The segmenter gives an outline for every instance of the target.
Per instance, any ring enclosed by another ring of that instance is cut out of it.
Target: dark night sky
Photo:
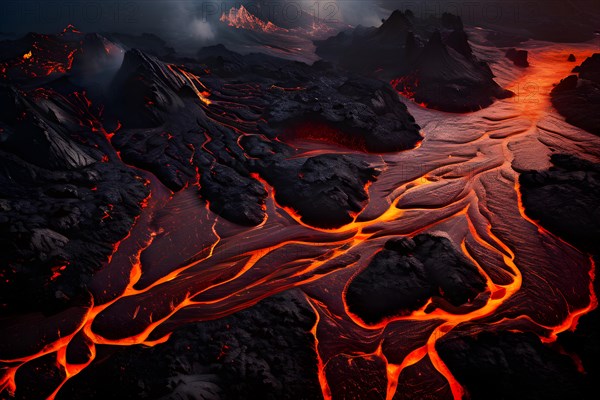
[[[102,32],[115,31],[134,33],[151,32],[159,35],[176,45],[178,38],[197,39],[199,44],[218,41],[218,30],[216,22],[221,13],[235,5],[239,5],[241,1],[169,0],[3,0],[0,6],[0,32],[4,35],[18,35],[31,31],[51,33],[62,30],[69,22],[81,30]],[[348,0],[297,0],[241,0],[250,10],[262,6],[261,10],[274,13],[274,18],[292,18],[300,10],[324,18],[329,18],[351,24],[376,25],[395,8],[411,9],[419,16],[430,14],[440,14],[445,11],[461,15],[467,25],[505,27],[512,30],[528,24],[543,16],[547,23],[566,18],[574,24],[588,24],[585,28],[592,32],[600,27],[589,21],[592,15],[600,16],[600,0],[572,0],[502,1],[494,0],[472,1]]]

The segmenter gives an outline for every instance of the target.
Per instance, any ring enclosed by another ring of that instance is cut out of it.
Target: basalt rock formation
[[[107,348],[106,358],[91,366],[64,387],[57,399],[102,399],[116,392],[128,398],[194,399],[228,399],[251,398],[280,399],[321,399],[322,395],[317,375],[317,362],[313,347],[314,338],[309,332],[315,323],[314,314],[301,294],[291,291],[265,300],[252,307],[230,316],[214,321],[194,323],[176,331],[168,342],[150,349],[127,347],[116,350],[112,355]]]
[[[600,211],[599,207],[600,191],[600,165],[565,154],[556,154],[551,157],[553,167],[545,171],[527,171],[520,174],[520,182],[525,210],[532,218],[539,221],[552,232],[581,248],[589,252],[597,251],[598,238],[600,238]]]
[[[597,135],[600,135],[600,53],[597,53],[587,59],[572,71],[579,75],[570,75],[555,86],[551,93],[551,100],[553,105],[565,118],[567,122]]]
[[[1,86],[0,91],[0,204],[0,240],[2,248],[1,312],[13,312],[19,309],[39,308],[51,310],[63,304],[89,301],[85,292],[85,284],[113,251],[113,246],[127,234],[141,210],[142,202],[149,194],[145,178],[121,164],[109,145],[105,136],[93,126],[80,125],[80,115],[86,115],[92,118],[85,100],[76,94],[67,98],[49,90],[42,89],[26,94],[13,87]]]
[[[435,296],[440,297],[456,307],[474,299],[485,287],[485,281],[474,265],[458,252],[447,238],[424,234],[413,237],[389,240],[382,251],[376,254],[368,266],[351,281],[346,293],[349,309],[367,323],[375,323],[387,317],[407,314],[425,305],[426,301]]]
[[[474,56],[460,18],[447,13],[437,20],[422,20],[417,18],[409,11],[404,13],[396,10],[377,28],[358,27],[352,30],[343,31],[336,36],[322,41],[316,41],[317,52],[322,58],[332,61],[342,68],[367,74],[391,81],[393,86],[403,95],[429,107],[446,111],[457,112],[473,111],[490,105],[494,100],[512,96],[512,92],[503,89],[494,82],[494,77],[488,65]]]
[[[503,332],[497,333],[483,332],[475,335],[443,338],[437,345],[440,356],[455,373],[456,378],[469,389],[469,393],[472,399],[502,399],[513,396],[523,399],[544,399],[585,398],[583,386],[583,375],[579,373],[574,362],[568,355],[553,351],[550,347],[546,346],[532,333]]]

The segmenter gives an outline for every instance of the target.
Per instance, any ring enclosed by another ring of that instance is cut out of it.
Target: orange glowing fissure
[[[511,249],[498,238],[492,231],[492,226],[488,223],[486,233],[502,251],[499,250],[481,237],[468,216],[469,205],[460,213],[466,217],[470,233],[475,240],[484,247],[499,254],[513,275],[513,281],[505,285],[496,284],[474,258],[470,254],[463,239],[461,246],[461,250],[479,270],[486,280],[488,299],[484,306],[470,313],[458,315],[450,313],[438,308],[431,312],[426,312],[431,300],[420,309],[407,316],[400,316],[386,319],[378,324],[372,325],[367,325],[356,316],[352,314],[344,302],[345,311],[354,321],[358,325],[365,329],[376,330],[383,330],[389,323],[401,320],[438,320],[443,321],[433,332],[425,344],[408,354],[400,365],[389,364],[381,349],[381,343],[374,355],[379,357],[387,364],[388,386],[386,399],[392,399],[395,394],[399,376],[406,367],[413,365],[428,355],[434,367],[448,382],[454,399],[462,399],[465,391],[436,352],[435,345],[438,340],[458,325],[465,322],[469,322],[492,315],[503,303],[520,289],[522,282],[522,275],[514,262],[515,256]],[[597,305],[597,300],[593,288],[595,265],[590,258],[590,304],[582,309],[571,312],[563,322],[557,326],[544,326],[551,334],[547,337],[542,337],[543,341],[548,342],[556,340],[556,335],[568,329],[574,329],[579,317],[594,309]],[[340,230],[356,229],[357,233],[354,239],[358,241],[363,241],[368,238],[359,233],[364,226],[387,219],[392,220],[400,216],[403,210],[395,209],[395,201],[377,220],[360,223],[353,222]],[[319,377],[325,398],[331,400],[331,394],[326,382],[324,369],[327,364],[327,360],[322,360],[319,353],[317,332],[318,320],[312,332],[315,337],[319,366]],[[551,234],[523,214],[524,219],[536,226],[542,234],[547,235]],[[517,183],[515,187],[519,201],[519,209],[523,210]],[[292,210],[291,215],[300,223],[298,215]],[[530,321],[536,324],[542,326],[538,323]]]
[[[193,90],[199,99],[203,104],[208,106],[212,102],[207,98],[210,96],[210,92],[208,90],[200,80],[199,77],[183,69],[173,65],[167,64],[168,68],[177,76],[184,75],[185,79],[189,85]]]
[[[446,378],[451,389],[454,399],[462,399],[465,391],[436,352],[435,346],[436,342],[456,326],[462,323],[471,321],[491,315],[504,301],[519,290],[522,281],[522,277],[514,262],[514,254],[501,242],[496,237],[492,236],[503,249],[507,251],[508,255],[502,254],[506,263],[515,274],[513,282],[507,285],[501,285],[495,284],[469,253],[463,240],[461,250],[478,268],[480,272],[486,279],[490,295],[487,304],[483,307],[471,313],[463,315],[456,315],[437,309],[430,313],[425,312],[430,302],[408,316],[390,318],[377,325],[366,325],[350,312],[346,305],[346,312],[357,320],[357,324],[367,329],[378,329],[382,330],[391,322],[401,320],[425,320],[438,319],[444,322],[435,329],[425,344],[408,354],[400,365],[388,363],[387,359],[381,350],[381,343],[374,355],[379,357],[386,363],[388,383],[386,399],[390,400],[394,397],[399,377],[401,373],[405,368],[415,364],[428,355],[432,363],[438,372]],[[591,300],[589,306],[571,313],[562,324],[552,327],[544,327],[550,330],[551,334],[547,339],[542,336],[542,340],[548,342],[556,340],[556,334],[569,329],[574,329],[577,319],[597,306],[597,301],[593,289],[593,283],[594,265],[592,260],[590,286]],[[326,385],[324,369],[326,364],[319,356],[319,376],[326,400],[332,397],[327,395],[329,389]],[[469,221],[469,228],[474,237],[485,246],[498,251],[477,235],[474,226]],[[316,325],[312,332],[315,336],[318,351],[318,339]],[[487,231],[491,234],[491,225]]]
[[[199,293],[189,294],[178,304],[172,304],[172,309],[170,313],[152,322],[140,333],[132,337],[116,340],[109,340],[98,335],[92,331],[92,323],[97,315],[120,299],[146,292],[157,286],[175,279],[185,271],[201,263],[211,257],[220,240],[216,230],[216,220],[212,229],[216,239],[204,257],[175,270],[143,289],[133,288],[142,276],[140,256],[144,249],[150,246],[155,235],[151,235],[150,239],[139,251],[133,260],[128,284],[122,295],[105,304],[90,307],[79,327],[70,334],[47,346],[37,354],[19,359],[1,361],[20,364],[7,370],[4,375],[2,386],[12,392],[16,389],[14,377],[19,366],[33,359],[56,352],[57,362],[65,373],[65,380],[48,399],[53,399],[66,381],[77,374],[94,360],[96,344],[113,345],[127,345],[140,344],[151,346],[168,340],[169,335],[154,341],[147,340],[154,329],[185,307],[195,304],[191,299]],[[381,358],[387,364],[388,386],[386,398],[391,399],[394,395],[398,379],[403,369],[418,362],[427,354],[437,371],[447,379],[455,399],[462,398],[464,391],[437,354],[435,347],[437,341],[456,326],[464,322],[472,321],[490,315],[508,298],[519,290],[522,278],[519,270],[514,263],[514,255],[510,248],[494,235],[488,223],[486,233],[502,251],[482,238],[470,220],[468,206],[459,213],[467,219],[469,230],[473,238],[484,247],[501,255],[513,275],[513,282],[507,285],[499,285],[494,283],[468,251],[463,240],[461,250],[477,267],[486,280],[489,296],[486,305],[467,314],[455,315],[438,308],[431,312],[425,312],[426,306],[406,316],[392,318],[374,326],[366,325],[350,312],[346,307],[346,311],[360,327],[367,329],[383,329],[391,322],[399,320],[438,320],[442,322],[431,334],[425,344],[409,354],[400,365],[389,364],[381,349],[381,344],[373,355]],[[337,257],[368,239],[370,235],[362,233],[363,228],[377,223],[397,220],[404,212],[396,206],[398,199],[392,201],[387,210],[374,220],[363,222],[355,222],[334,230],[321,230],[325,232],[355,232],[351,238],[342,242],[347,245],[344,250],[332,253],[328,259]],[[66,349],[73,337],[81,332],[86,336],[89,349],[89,360],[84,364],[69,364],[66,359]],[[249,257],[243,268],[231,278],[203,290],[203,292],[211,288],[237,279],[252,268],[262,258],[273,251],[289,244],[302,242],[282,242],[275,246],[249,253]],[[311,304],[317,316],[317,320],[311,332],[315,337],[315,346],[318,358],[319,377],[325,398],[330,400],[331,396],[324,370],[328,360],[322,360],[319,353],[318,329],[320,318],[315,306]],[[588,308],[574,312],[560,326],[552,328],[554,335],[571,327],[579,316],[595,307],[594,295]],[[292,210],[283,208],[300,224],[311,229],[316,229],[301,223],[299,216]],[[302,271],[312,270],[327,261],[313,260],[310,266]],[[414,187],[424,184],[421,177],[405,185]],[[268,189],[268,184],[258,177]],[[274,198],[272,189],[270,195]]]
[[[508,254],[501,253],[507,266],[514,272],[514,280],[511,284],[503,286],[495,284],[475,260],[469,254],[463,240],[461,247],[463,252],[477,267],[482,275],[486,278],[488,290],[490,294],[487,305],[468,314],[460,315],[451,314],[439,308],[431,312],[426,312],[430,302],[408,316],[389,318],[376,325],[366,325],[360,320],[354,321],[364,328],[371,329],[377,328],[382,329],[391,322],[401,320],[425,320],[438,319],[445,322],[438,326],[428,339],[427,344],[409,354],[401,365],[388,365],[388,379],[392,379],[392,383],[389,383],[387,399],[391,399],[394,395],[398,377],[403,369],[414,364],[422,359],[425,355],[429,355],[434,366],[448,381],[455,399],[461,399],[464,392],[460,384],[456,381],[435,350],[435,342],[442,337],[460,323],[466,322],[485,317],[492,314],[503,302],[520,288],[522,278],[520,273],[513,261],[514,257],[510,249],[491,233],[491,225],[487,231],[491,236]],[[489,244],[480,237],[468,218],[470,232],[477,241],[494,251],[499,251]],[[351,314],[346,305],[346,313]],[[467,208],[463,212],[467,217]],[[359,319],[354,315],[353,318]]]

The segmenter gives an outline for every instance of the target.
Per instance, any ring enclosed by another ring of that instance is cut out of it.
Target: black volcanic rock
[[[580,65],[572,72],[578,72],[580,78],[591,81],[596,83],[600,83],[600,53],[596,53],[589,57]]]
[[[523,67],[528,67],[529,65],[527,58],[528,54],[529,53],[525,50],[518,50],[514,48],[510,48],[506,53],[506,57],[513,62],[516,66]]]
[[[571,75],[563,79],[557,84],[553,90],[553,94],[564,92],[576,89],[578,83],[578,79],[577,75]]]
[[[521,173],[519,180],[523,197],[523,203],[527,214],[534,219],[539,221],[544,227],[577,246],[587,251],[597,251],[598,242],[600,238],[600,165],[571,156],[562,154],[555,154],[550,158],[555,167],[545,171],[528,171]]]
[[[198,59],[212,68],[217,71],[220,76],[225,77],[236,76],[243,72],[246,67],[244,57],[228,49],[222,44],[204,47],[199,50],[197,54]]]
[[[472,300],[485,289],[485,280],[479,273],[476,267],[454,248],[450,241],[444,237],[422,234],[414,237],[389,240],[382,251],[376,254],[368,266],[354,278],[348,287],[346,298],[349,309],[367,323],[374,323],[391,316],[408,314],[424,305],[428,299],[434,296],[441,297],[453,305],[458,306]]]
[[[141,201],[149,195],[144,179],[118,162],[105,137],[84,124],[88,121],[78,119],[82,114],[93,118],[85,108],[76,108],[77,96],[67,99],[53,92],[40,90],[24,93],[12,87],[0,87],[0,246],[3,250],[0,257],[2,279],[0,283],[0,313],[11,313],[17,310],[36,310],[53,311],[64,306],[76,303],[87,303],[86,283],[113,251],[113,245],[127,235],[136,217],[141,211]]]
[[[441,17],[441,23],[444,28],[449,29],[455,31],[462,31],[464,28],[463,23],[461,17],[450,13],[444,12]]]
[[[247,224],[251,214],[256,216],[256,212],[250,212],[248,208],[240,214],[235,213],[225,204],[231,202],[231,189],[223,190],[223,182],[231,179],[236,182],[239,190],[246,185],[240,180],[248,178],[249,172],[239,163],[245,161],[235,140],[238,136],[230,129],[221,126],[208,118],[197,93],[200,83],[187,76],[185,71],[136,50],[126,52],[123,64],[113,81],[111,90],[114,103],[109,110],[124,126],[115,135],[113,142],[126,162],[151,171],[172,191],[179,191],[187,185],[198,182],[198,174],[205,175],[202,183],[208,186],[201,191],[213,201],[213,209],[222,210],[233,219],[235,214],[241,218],[238,222]],[[238,176],[228,168],[218,168],[227,175],[218,180],[208,176],[215,161],[238,169]],[[252,208],[260,207],[261,199],[257,204],[244,206]],[[214,197],[218,195],[223,196],[218,200]]]
[[[553,399],[557,400],[581,398],[590,398],[585,393],[583,374],[579,373],[574,362],[568,355],[562,354],[543,344],[534,333],[502,332],[497,333],[485,332],[466,336],[450,335],[437,342],[436,349],[459,383],[465,387],[472,400],[479,400],[516,398],[530,400]]]
[[[452,48],[459,53],[468,59],[472,59],[473,55],[472,50],[468,42],[468,35],[462,30],[454,30],[446,37],[445,43],[448,47]]]
[[[582,250],[593,255],[595,266],[599,265],[598,255],[600,236],[600,165],[565,154],[556,154],[551,157],[553,165],[549,170],[539,171],[527,171],[520,174],[520,184],[523,201],[527,215],[538,222],[545,228]],[[594,390],[600,373],[597,362],[600,352],[600,335],[599,312],[597,308],[579,318],[575,331],[569,330],[558,334],[558,344],[580,361],[585,372],[584,378],[586,385],[579,385],[589,391]],[[600,289],[600,282],[594,278],[594,290],[597,294]]]
[[[440,32],[436,31],[432,35],[416,60],[414,66],[414,71],[403,80],[402,92],[411,92],[411,96],[416,102],[423,103],[430,107],[447,111],[458,112],[473,111],[491,105],[495,98],[504,98],[512,96],[512,92],[503,89],[493,81],[493,76],[486,64],[481,64],[474,60],[470,60],[444,44]]]
[[[398,94],[388,85],[374,79],[360,78],[352,78],[339,83],[325,82],[320,85],[312,85],[302,91],[296,92],[281,90],[272,90],[266,98],[271,105],[267,118],[274,126],[280,126],[294,135],[329,141],[372,152],[383,152],[398,151],[413,148],[422,138],[419,132],[419,127],[400,100]],[[331,130],[323,129],[323,124]]]
[[[253,307],[215,321],[192,323],[175,331],[168,342],[151,348],[129,346],[118,350],[113,354],[100,354],[95,363],[70,380],[59,393],[57,399],[62,400],[105,399],[117,392],[124,398],[148,398],[201,400],[210,399],[263,399],[316,400],[322,398],[317,372],[317,359],[314,349],[314,338],[310,332],[315,323],[315,315],[305,299],[296,292],[289,292],[267,298]]]
[[[365,188],[366,183],[374,181],[379,172],[364,162],[355,160],[349,156],[332,154],[312,157],[305,160],[286,160],[272,164],[268,164],[260,170],[261,175],[275,188],[275,198],[279,204],[292,208],[301,216],[302,221],[308,224],[324,228],[335,228],[353,221],[353,214],[359,212],[364,206],[368,198]]]
[[[84,148],[73,141],[69,136],[69,123],[75,121],[60,121],[55,113],[60,110],[61,105],[47,99],[52,93],[40,91],[37,99],[34,92],[32,102],[19,91],[13,87],[1,86],[0,91],[0,122],[2,129],[1,143],[3,147],[29,162],[43,168],[72,170],[88,166],[101,158],[101,153],[91,148]]]
[[[560,114],[564,116],[567,122],[597,135],[600,135],[600,53],[597,53],[587,59],[579,66],[572,71],[578,73],[579,77],[572,75],[562,80],[551,92],[551,99],[553,106],[557,109]]]
[[[384,20],[382,24],[378,29],[376,33],[377,38],[382,41],[396,40],[396,39],[405,35],[414,27],[406,14],[399,10],[395,10],[388,18]]]
[[[77,73],[79,69],[86,73],[95,72],[105,67],[110,61],[110,54],[108,48],[109,44],[107,40],[98,34],[86,34],[82,42],[81,49],[75,53],[73,57],[72,70]]]
[[[480,61],[474,56],[460,18],[449,14],[444,14],[441,19],[418,19],[399,11],[395,11],[379,28],[365,28],[361,27],[343,32],[324,41],[316,41],[317,53],[323,58],[336,63],[343,68],[389,80],[403,95],[429,107],[452,112],[461,112],[472,111],[488,106],[497,98],[511,97],[512,93],[501,88],[494,82],[491,70],[485,62]]]
[[[413,32],[409,32],[407,35],[405,42],[405,51],[406,57],[410,60],[414,59],[414,58],[418,53],[419,48],[419,44]]]
[[[178,73],[170,69],[168,65],[138,50],[131,50],[126,53],[122,64],[111,85],[111,100],[115,103],[110,105],[115,109],[115,113],[126,128],[150,128],[162,125],[168,118],[172,114],[183,107],[183,102],[178,94],[185,87],[193,90],[190,83]]]
[[[600,356],[600,317],[600,311],[597,307],[581,317],[580,316],[575,330],[566,330],[558,335],[558,343],[568,352],[575,355],[580,359],[585,375],[588,391],[593,391],[600,377],[600,366],[597,361]],[[600,258],[598,254],[600,251],[596,245],[596,248],[591,250],[595,254],[593,260],[596,266],[600,264]],[[600,281],[594,278],[593,287],[595,293],[600,293]]]
[[[208,173],[201,174],[201,187],[200,191],[203,197],[209,201],[210,206],[213,211],[229,220],[234,221],[242,225],[254,226],[259,224],[264,220],[265,216],[264,206],[267,193],[261,184],[254,179],[242,176],[232,168],[220,164],[216,164]]]
[[[345,69],[366,74],[373,74],[377,71],[389,72],[391,70],[395,72],[406,67],[404,46],[409,36],[416,34],[413,22],[418,22],[414,18],[396,9],[383,23],[379,28],[372,27],[368,28],[361,26],[343,31],[327,39],[315,41],[317,55],[326,60],[334,62]],[[441,25],[440,21],[435,21]]]

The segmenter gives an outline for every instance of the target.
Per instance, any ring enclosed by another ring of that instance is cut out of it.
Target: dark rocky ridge
[[[440,355],[458,381],[466,387],[472,400],[516,398],[530,400],[539,399],[587,399],[583,375],[579,373],[573,361],[568,355],[562,354],[543,344],[535,334],[502,331],[497,333],[485,332],[466,336],[450,335],[437,342],[436,347]]]
[[[270,184],[274,186],[276,192],[275,197],[279,204],[293,208],[301,217],[302,221],[308,224],[325,228],[335,228],[353,221],[352,215],[359,212],[368,198],[365,188],[366,183],[374,181],[379,172],[364,162],[358,161],[344,155],[340,156],[331,154],[312,157],[305,160],[287,160],[271,165],[266,165],[260,168],[260,172]],[[289,179],[290,175],[296,178]]]
[[[393,84],[399,92],[412,99],[429,107],[452,112],[460,112],[473,111],[490,105],[497,98],[504,98],[512,96],[512,92],[503,89],[494,82],[492,71],[486,63],[479,60],[474,56],[460,18],[446,13],[439,19],[418,19],[409,11],[404,13],[397,10],[378,28],[370,28],[358,27],[353,30],[348,30],[326,40],[316,42],[317,52],[322,58],[334,62],[343,68],[388,80],[393,80]]]
[[[567,122],[597,135],[600,135],[600,53],[597,53],[587,59],[579,66],[572,70],[580,75],[571,75],[563,80],[555,86],[551,93],[551,99],[553,106],[557,109],[560,114],[564,116]]]
[[[104,136],[79,123],[79,115],[90,111],[76,107],[78,96],[67,99],[51,91],[24,92],[3,85],[0,89],[0,231],[2,273],[0,303],[2,313],[34,308],[49,311],[74,302],[89,302],[84,288],[86,283],[113,251],[113,245],[126,235],[141,210],[141,203],[149,194],[143,178],[117,160]]]
[[[394,90],[384,82],[339,70],[330,63],[319,61],[310,66],[297,62],[291,62],[259,54],[240,55],[228,50],[223,46],[213,46],[202,49],[197,57],[216,74],[223,77],[244,77],[245,81],[255,82],[265,88],[261,94],[261,105],[266,106],[262,116],[268,124],[260,125],[261,132],[272,139],[289,131],[302,136],[307,126],[298,126],[298,122],[316,122],[319,132],[312,132],[323,140],[343,145],[354,142],[361,144],[356,149],[372,152],[391,152],[413,148],[421,139],[420,129]]]
[[[556,154],[551,157],[553,167],[545,171],[528,171],[521,173],[519,180],[523,197],[523,203],[527,214],[554,233],[581,248],[589,252],[597,251],[600,238],[600,166],[572,156],[561,154]]]
[[[455,249],[449,240],[443,237],[423,234],[414,237],[389,240],[382,251],[376,254],[368,266],[352,280],[347,289],[346,297],[349,309],[367,323],[374,323],[391,316],[408,314],[424,305],[429,298],[436,296],[444,299],[456,307],[472,300],[485,289],[485,281],[474,265]]]
[[[579,73],[579,77],[582,79],[588,80],[596,83],[600,82],[600,53],[596,53],[589,57],[583,61],[581,65],[574,68],[573,72]]]

